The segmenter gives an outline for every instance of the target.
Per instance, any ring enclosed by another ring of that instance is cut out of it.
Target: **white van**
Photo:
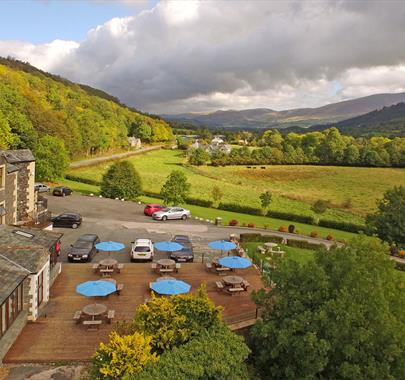
[[[131,261],[152,261],[153,259],[154,253],[154,249],[152,241],[149,239],[136,239],[132,244],[131,242],[132,246],[130,254]]]

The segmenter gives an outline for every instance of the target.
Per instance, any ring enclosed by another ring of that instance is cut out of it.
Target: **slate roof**
[[[57,242],[63,234],[40,230],[9,226],[0,226],[0,254],[15,263],[15,264],[27,269],[31,273],[37,273],[45,264],[49,258],[49,248]],[[23,235],[16,233],[16,231],[21,231]]]
[[[26,270],[13,263],[0,255],[0,305],[4,302],[19,284],[29,275],[29,271]]]
[[[4,157],[9,164],[19,163],[26,162],[30,162],[35,161],[35,158],[30,149],[21,149],[19,150],[0,150],[0,155]]]

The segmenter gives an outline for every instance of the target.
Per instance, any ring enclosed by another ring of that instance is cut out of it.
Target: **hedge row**
[[[363,225],[356,224],[347,222],[322,219],[320,219],[318,224],[319,226],[331,228],[345,231],[357,233],[361,231],[365,231],[366,227]]]
[[[186,203],[189,204],[203,207],[212,208],[213,206],[213,202],[209,200],[205,200],[196,198],[192,198],[188,197],[187,199],[186,197]]]
[[[302,240],[294,240],[291,239],[287,240],[287,246],[299,248],[314,250],[318,250],[319,249],[324,248],[324,245],[317,244]]]
[[[70,174],[66,174],[65,177],[67,179],[73,181],[96,186],[100,186],[101,184],[101,182],[94,179],[88,178],[84,178]]]
[[[243,242],[261,242],[265,243],[268,242],[281,243],[283,240],[283,238],[278,236],[274,236],[262,235],[259,233],[241,233],[240,236],[240,241]]]
[[[277,219],[281,219],[299,222],[302,223],[315,225],[317,224],[317,220],[312,216],[294,214],[294,213],[283,212],[275,211],[269,211],[267,214],[268,217],[272,217]]]
[[[220,203],[218,207],[218,209],[222,210],[227,211],[242,213],[252,215],[262,215],[262,211],[261,209],[247,206],[240,205],[235,203]]]

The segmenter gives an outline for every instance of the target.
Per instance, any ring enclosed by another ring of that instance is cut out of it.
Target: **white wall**
[[[50,261],[48,260],[46,264],[41,269],[37,274],[31,274],[29,277],[30,281],[29,290],[29,294],[30,298],[28,320],[34,321],[38,318],[39,314],[39,309],[37,305],[37,285],[38,277],[42,271],[44,275],[43,278],[43,300],[41,305],[45,304],[49,300],[50,280]]]

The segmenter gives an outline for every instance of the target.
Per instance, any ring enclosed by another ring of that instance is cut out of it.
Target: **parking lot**
[[[62,241],[61,262],[67,262],[67,251],[80,235],[87,233],[94,233],[98,235],[101,241],[117,241],[126,245],[125,249],[117,253],[111,253],[120,262],[130,262],[130,254],[131,242],[138,238],[148,238],[154,242],[170,240],[176,234],[184,234],[189,236],[193,243],[195,261],[201,261],[201,255],[209,253],[207,243],[213,240],[227,239],[231,231],[218,228],[214,226],[191,219],[184,221],[180,220],[160,221],[155,221],[150,217],[143,215],[144,206],[136,203],[95,197],[83,196],[74,194],[67,197],[59,197],[49,196],[48,206],[53,216],[65,212],[79,212],[83,218],[83,223],[78,229],[62,228],[55,228],[55,230],[64,234]],[[108,256],[107,252],[98,252],[94,260],[98,261]],[[167,257],[167,253],[155,252],[155,260]]]

